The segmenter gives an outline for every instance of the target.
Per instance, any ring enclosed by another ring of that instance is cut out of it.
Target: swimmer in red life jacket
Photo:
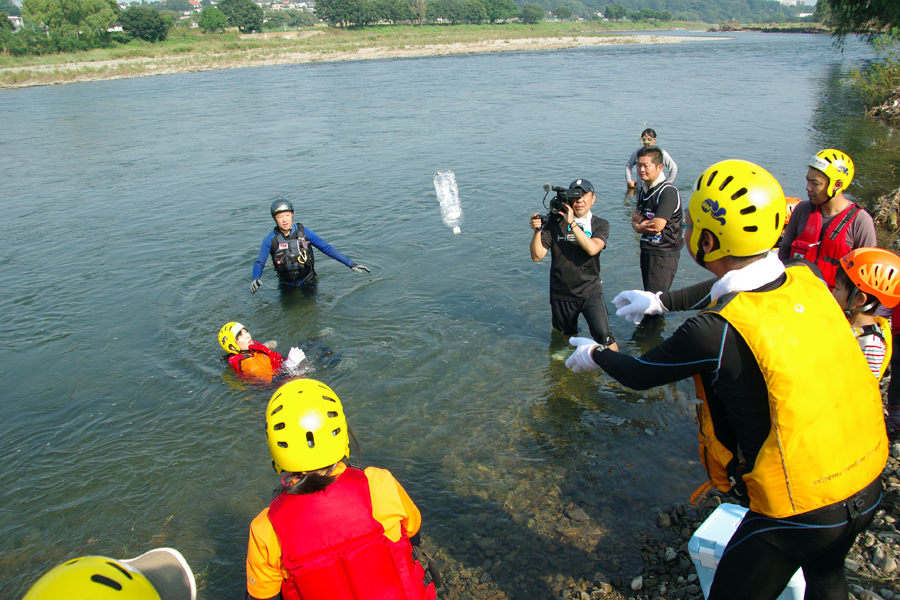
[[[388,470],[372,467],[362,469],[350,466],[344,460],[350,456],[349,434],[345,415],[339,398],[327,385],[307,378],[293,380],[277,389],[266,408],[266,434],[273,466],[282,478],[273,501],[251,523],[246,566],[248,599],[319,600],[366,600],[370,599],[435,600],[436,570],[430,558],[428,576],[417,559],[421,514],[404,489]]]
[[[260,343],[253,341],[251,335],[244,326],[237,322],[229,322],[222,327],[218,334],[218,340],[222,348],[228,353],[227,360],[230,366],[241,375],[261,380],[267,382],[271,382],[274,375],[283,369],[289,371],[295,369],[305,358],[304,352],[298,348],[291,348],[286,359],[279,353]]]

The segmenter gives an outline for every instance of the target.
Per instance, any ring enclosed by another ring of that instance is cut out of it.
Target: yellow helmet
[[[160,600],[160,596],[147,577],[120,561],[100,556],[87,556],[70,560],[52,569],[37,581],[22,600],[55,600],[63,598],[70,600]]]
[[[238,354],[240,351],[236,341],[236,337],[244,327],[239,322],[228,322],[219,331],[218,336],[218,340],[221,346],[227,353],[234,354]]]
[[[306,472],[328,467],[350,455],[349,440],[345,415],[339,398],[327,385],[311,379],[303,378],[291,381],[280,387],[271,398],[266,410],[266,434],[274,469],[278,472]]]
[[[809,166],[825,174],[829,181],[828,188],[828,194],[829,198],[833,197],[837,192],[843,192],[850,184],[855,174],[855,170],[853,162],[848,155],[838,150],[832,149],[825,149],[816,154],[810,161]],[[833,188],[839,179],[841,182],[841,187],[835,191]]]
[[[727,256],[744,257],[759,254],[772,248],[780,236],[785,215],[786,204],[784,194],[780,185],[766,170],[752,163],[741,160],[727,160],[715,164],[705,170],[696,181],[689,205],[690,216],[695,233],[690,237],[690,250],[701,261],[711,261]],[[719,247],[705,254],[698,248],[703,229],[710,231],[718,239]]]
[[[887,308],[894,308],[900,301],[900,257],[885,249],[864,247],[855,249],[840,259],[842,267],[857,288],[869,295],[878,298],[879,302]]]

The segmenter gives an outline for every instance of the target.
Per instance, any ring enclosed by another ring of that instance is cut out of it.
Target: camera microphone
[[[547,192],[551,191],[552,187],[551,184],[547,183],[546,183],[544,184],[543,185],[543,189],[546,193]]]

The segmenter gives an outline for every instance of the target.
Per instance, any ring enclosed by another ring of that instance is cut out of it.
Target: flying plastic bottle
[[[460,226],[464,221],[464,215],[460,205],[458,194],[458,189],[454,172],[451,170],[440,170],[434,174],[434,184],[437,196],[440,203],[442,220],[446,226],[451,228],[454,234],[460,234]]]

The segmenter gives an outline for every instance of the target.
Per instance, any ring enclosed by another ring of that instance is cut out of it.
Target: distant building
[[[24,24],[22,17],[18,16],[8,16],[8,18],[12,23],[15,31],[16,30],[20,29]]]

